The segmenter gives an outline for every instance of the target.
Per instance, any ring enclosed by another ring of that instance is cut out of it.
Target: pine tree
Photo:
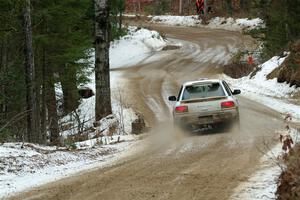
[[[110,13],[110,22],[111,24],[110,29],[111,27],[110,34],[110,39],[112,40],[119,37],[123,35],[125,31],[123,30],[122,25],[123,12],[125,11],[125,0],[111,0],[107,3],[109,3]]]
[[[300,38],[300,0],[274,0],[271,2],[267,1],[261,1],[261,7],[266,14],[264,19],[266,20],[267,26],[266,30],[265,53],[266,56],[269,57],[279,53],[288,48],[288,44]]]
[[[87,50],[91,48],[92,34],[92,15],[89,14],[92,6],[92,2],[73,0],[66,1],[39,1],[34,4],[36,10],[35,15],[35,20],[38,24],[35,30],[36,53],[38,56],[37,62],[39,69],[39,83],[43,89],[41,99],[41,106],[44,113],[42,119],[43,129],[45,129],[45,121],[47,120],[50,126],[50,140],[53,144],[58,143],[59,131],[59,118],[75,110],[79,104],[79,97],[77,87],[79,85],[87,80],[84,76],[85,70],[90,64],[87,62],[76,62],[81,59],[87,59]],[[62,87],[63,97],[57,101],[56,99],[55,86],[56,83],[60,83]],[[48,119],[45,119],[45,111],[48,110]]]
[[[24,72],[25,74],[24,60],[24,54],[23,47],[24,41],[22,19],[21,13],[24,6],[22,1],[14,0],[0,0],[0,25],[1,23],[0,32],[0,90],[1,88],[0,97],[0,141],[12,135],[16,138],[22,139],[24,135],[24,130],[26,130],[26,113],[25,109],[26,105],[26,94],[25,79]]]

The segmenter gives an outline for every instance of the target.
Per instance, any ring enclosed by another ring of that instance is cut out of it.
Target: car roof
[[[199,79],[201,80],[193,81],[186,82],[182,85],[185,86],[194,85],[198,83],[219,83],[223,82],[219,79]]]

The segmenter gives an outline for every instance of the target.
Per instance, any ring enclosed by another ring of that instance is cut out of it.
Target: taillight
[[[222,108],[230,108],[235,107],[235,103],[232,101],[225,101],[227,102],[222,102],[221,105]]]
[[[175,110],[177,113],[188,112],[188,106],[177,106],[175,109]]]

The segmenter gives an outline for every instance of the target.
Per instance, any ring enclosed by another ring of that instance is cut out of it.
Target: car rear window
[[[201,98],[216,97],[225,96],[224,90],[223,89],[219,83],[197,83],[199,84],[189,85],[191,86],[186,86],[183,93],[182,100],[187,100]]]

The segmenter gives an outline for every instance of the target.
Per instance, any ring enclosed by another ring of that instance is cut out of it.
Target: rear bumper
[[[229,110],[224,110],[219,112],[209,113],[198,113],[175,115],[174,118],[174,122],[179,125],[191,125],[189,124],[198,125],[216,124],[220,123],[234,121],[232,120],[238,119],[239,115],[238,109],[231,109]]]

